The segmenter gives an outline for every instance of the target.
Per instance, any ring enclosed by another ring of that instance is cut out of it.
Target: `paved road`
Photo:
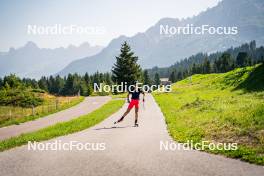
[[[0,153],[0,175],[10,176],[17,175],[21,176],[34,175],[59,175],[80,176],[84,175],[93,176],[101,176],[105,175],[116,176],[130,176],[134,175],[147,176],[153,175],[162,176],[170,175],[173,176],[219,176],[217,175],[227,176],[231,175],[236,176],[244,175],[253,176],[264,176],[264,168],[261,166],[252,165],[238,160],[230,159],[220,156],[192,150],[160,151],[160,142],[172,141],[167,132],[162,113],[153,99],[149,94],[146,98],[146,109],[140,111],[140,127],[132,127],[133,121],[133,113],[127,117],[123,123],[118,124],[116,128],[113,128],[112,122],[118,118],[125,109],[125,106],[118,112],[99,124],[89,129],[70,135],[57,138],[43,143],[59,141],[63,143],[68,143],[71,141],[77,141],[83,143],[106,143],[106,150],[102,151],[73,150],[71,151],[28,151],[27,145],[13,149]]]
[[[49,115],[46,117],[40,118],[33,121],[26,122],[19,125],[14,125],[1,128],[0,129],[0,140],[1,140],[15,136],[17,136],[23,133],[30,132],[49,126],[57,123],[67,121],[85,114],[89,113],[98,108],[107,102],[112,98],[107,96],[103,97],[97,96],[99,97],[86,97],[84,101],[75,106],[65,110]]]

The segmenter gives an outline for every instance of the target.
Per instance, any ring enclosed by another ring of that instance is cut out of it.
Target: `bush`
[[[32,89],[32,92],[39,93],[45,93],[45,90],[39,89]]]
[[[29,90],[15,89],[3,89],[1,90],[0,91],[0,105],[7,106],[17,106],[26,107],[37,106],[43,104],[44,100],[42,98],[38,97],[37,97],[35,93]]]

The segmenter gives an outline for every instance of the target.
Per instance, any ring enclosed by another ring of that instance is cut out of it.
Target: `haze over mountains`
[[[23,47],[17,49],[11,48],[8,53],[0,52],[0,77],[12,73],[22,77],[38,78],[41,76],[59,74],[63,76],[75,72],[82,74],[86,72],[91,73],[98,71],[103,72],[110,71],[115,60],[115,56],[119,54],[121,44],[126,41],[131,45],[132,49],[139,58],[139,62],[143,68],[151,68],[155,66],[163,67],[171,65],[180,60],[199,52],[209,52],[222,51],[233,46],[238,46],[249,41],[256,40],[257,45],[264,45],[264,0],[223,0],[216,6],[205,11],[194,17],[181,20],[174,18],[164,18],[160,20],[153,26],[148,29],[143,33],[139,33],[131,37],[121,36],[112,40],[105,48],[98,46],[90,46],[87,42],[78,47],[70,46],[68,48],[46,49],[41,49],[34,42],[29,42]],[[195,26],[208,25],[215,26],[238,27],[238,35],[190,35],[178,34],[171,37],[160,35],[160,25],[179,26],[185,26],[192,23]]]
[[[100,46],[91,46],[87,43],[84,43],[79,46],[75,46],[71,45],[66,48],[60,47],[62,48],[51,49],[39,48],[36,44],[32,42],[28,42],[23,47],[15,49],[11,47],[8,52],[0,52],[0,77],[8,74],[13,73],[21,77],[39,78],[42,76],[48,76],[54,74],[65,67],[72,61],[76,59],[96,54],[101,51],[102,47]]]
[[[143,33],[139,33],[132,37],[121,36],[118,38],[112,40],[109,45],[96,55],[77,60],[71,63],[57,74],[64,75],[76,72],[82,74],[86,72],[92,73],[98,70],[102,72],[106,71],[110,71],[112,66],[115,61],[115,56],[118,55],[121,43],[127,41],[135,52],[139,57],[139,62],[143,68],[150,68],[154,66],[168,66],[179,60],[199,52],[209,52],[222,51],[232,46],[237,46],[241,44],[255,39],[258,45],[264,45],[264,0],[223,0],[216,6],[205,11],[194,17],[181,20],[173,18],[164,18],[162,19]],[[238,27],[239,34],[235,35],[184,35],[182,34],[171,37],[160,35],[160,25],[180,26],[184,26],[187,24],[192,24],[195,26],[207,25],[208,24],[212,26],[223,26],[230,27],[234,26]]]

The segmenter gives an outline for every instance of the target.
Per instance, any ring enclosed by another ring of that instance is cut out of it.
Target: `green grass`
[[[8,126],[14,124],[18,125],[18,124],[37,119],[69,108],[74,106],[78,104],[84,100],[84,97],[80,96],[81,97],[57,97],[49,95],[44,95],[44,104],[39,106],[35,107],[35,114],[31,116],[32,112],[32,108],[13,107],[5,106],[0,106],[0,127]],[[10,118],[9,114],[9,110],[10,111],[12,112],[12,116]],[[55,106],[55,104],[58,99],[58,107]]]
[[[86,115],[84,115],[66,122],[58,123],[54,125],[34,132],[23,134],[22,135],[1,141],[0,142],[0,151],[2,151],[18,146],[25,144],[29,141],[41,141],[50,139],[55,137],[62,136],[77,132],[85,129],[95,125],[96,124],[102,121],[118,110],[120,109],[124,102],[123,100],[111,100],[111,101],[107,103],[98,109]]]
[[[195,142],[208,141],[215,143],[238,143],[238,150],[216,150],[212,151],[205,149],[206,151],[217,154],[222,154],[229,157],[236,158],[255,164],[264,165],[264,65],[258,65],[254,67],[239,68],[227,73],[219,74],[194,75],[173,85],[173,91],[169,93],[153,93],[154,97],[159,105],[164,115],[170,135],[178,142],[186,142],[191,139]]]
[[[110,96],[114,99],[118,99],[122,98],[124,98],[122,99],[127,98],[127,94],[128,94],[126,91],[125,93],[115,94],[117,95],[112,95]]]

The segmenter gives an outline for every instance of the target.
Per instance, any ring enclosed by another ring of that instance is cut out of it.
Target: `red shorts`
[[[139,100],[135,99],[134,100],[133,98],[129,104],[128,108],[131,109],[135,106],[135,108],[139,108]]]

